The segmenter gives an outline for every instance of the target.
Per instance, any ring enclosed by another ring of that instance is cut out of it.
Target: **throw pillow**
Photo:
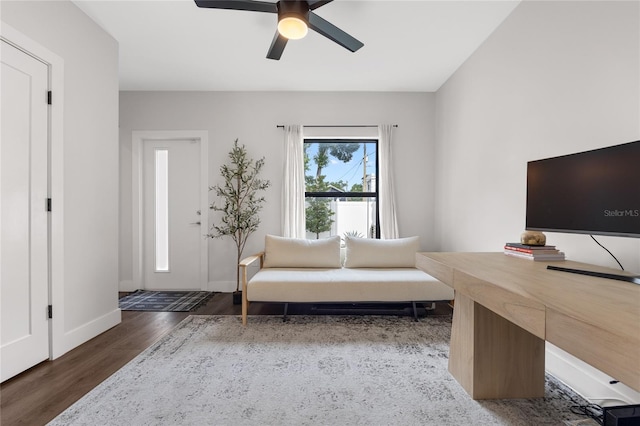
[[[348,268],[385,268],[408,267],[415,267],[415,255],[419,248],[419,239],[417,236],[413,237],[394,239],[381,240],[377,239],[355,238],[346,236],[346,257],[344,266]]]
[[[266,235],[265,240],[265,256],[264,267],[271,268],[341,268],[340,253],[340,237],[336,236],[324,239],[314,240],[288,238],[270,235]]]

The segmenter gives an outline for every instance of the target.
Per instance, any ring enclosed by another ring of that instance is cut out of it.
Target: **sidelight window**
[[[168,149],[156,149],[155,152],[155,272],[169,272],[169,226],[168,201],[169,197],[168,190]]]

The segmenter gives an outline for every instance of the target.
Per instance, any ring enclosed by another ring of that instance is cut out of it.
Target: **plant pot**
[[[234,291],[232,294],[233,300],[233,304],[236,305],[241,305],[242,303],[242,291]]]

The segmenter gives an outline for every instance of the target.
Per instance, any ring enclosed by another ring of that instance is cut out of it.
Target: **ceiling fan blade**
[[[271,45],[267,54],[267,58],[277,60],[281,58],[283,51],[287,43],[288,39],[281,35],[276,29],[276,32]]]
[[[324,5],[333,1],[334,0],[312,0],[308,1],[309,8],[310,10],[314,10]]]
[[[364,46],[364,44],[329,22],[312,12],[309,12],[309,27],[324,36],[353,52],[354,52]]]
[[[236,10],[253,11],[260,12],[277,13],[277,3],[273,3],[261,1],[243,0],[195,0],[196,6],[203,8],[225,9]]]

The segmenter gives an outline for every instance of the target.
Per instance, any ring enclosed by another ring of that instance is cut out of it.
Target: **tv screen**
[[[640,237],[640,140],[619,145],[557,157],[527,162],[527,186],[526,229],[531,230],[633,237]]]

